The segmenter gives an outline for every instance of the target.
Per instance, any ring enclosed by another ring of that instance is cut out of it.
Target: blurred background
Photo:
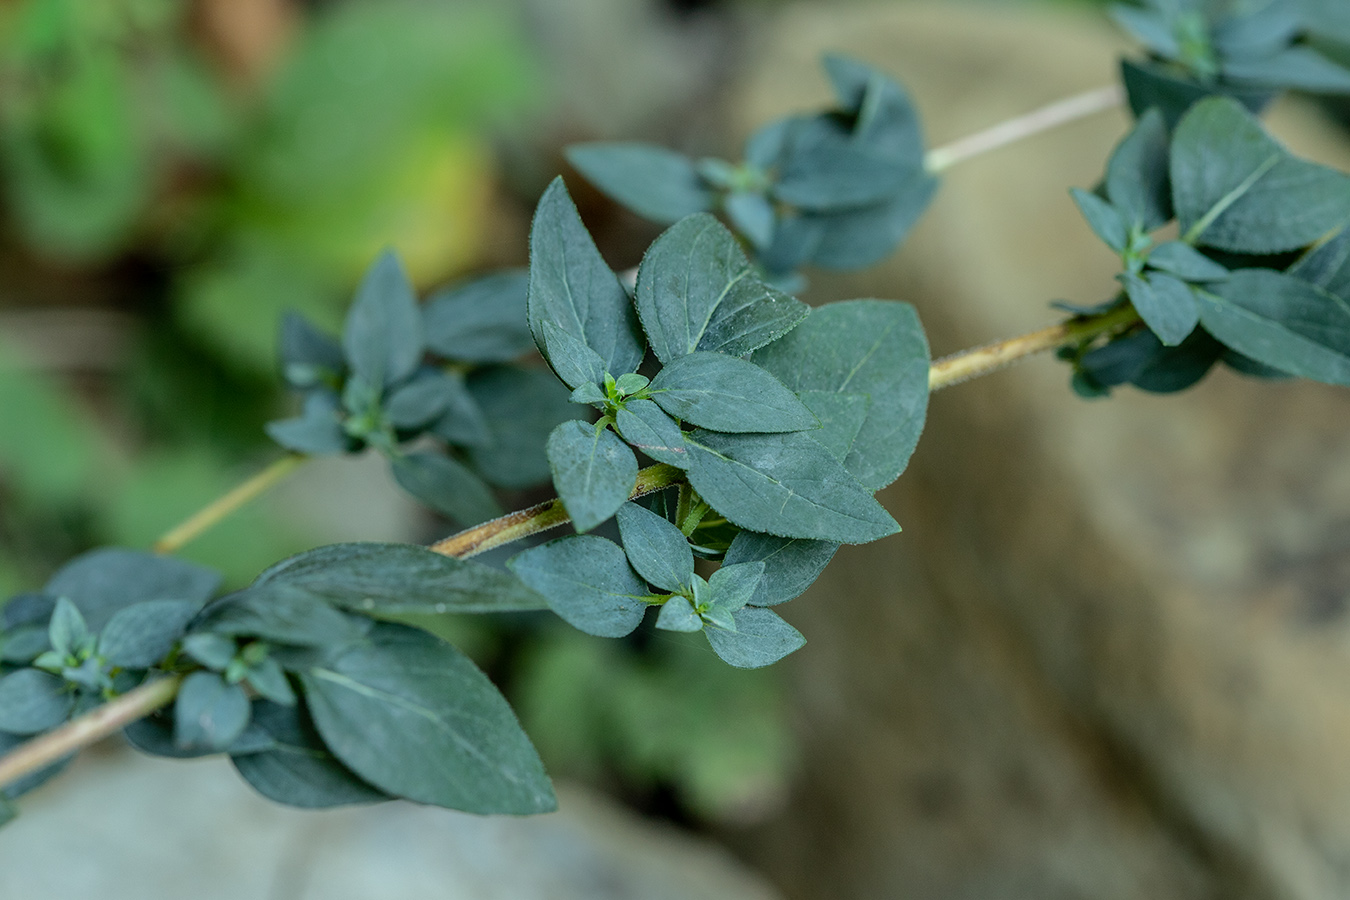
[[[1336,898],[1350,889],[1350,631],[1345,621],[1350,528],[1350,405],[1336,389],[1215,377],[1180,399],[1128,395],[1092,405],[1069,396],[1066,372],[1047,360],[940,396],[911,471],[883,496],[907,532],[880,545],[846,549],[819,584],[785,612],[813,642],[785,664],[755,673],[728,669],[701,646],[672,639],[603,642],[540,619],[435,622],[504,686],[553,774],[569,783],[560,815],[536,823],[492,822],[400,806],[333,815],[290,814],[250,797],[225,766],[141,761],[110,747],[25,802],[25,815],[0,835],[0,900],[100,891],[103,897],[485,897]],[[360,274],[384,246],[397,248],[421,290],[525,259],[529,216],[540,190],[561,170],[611,265],[633,267],[658,229],[613,206],[566,169],[560,150],[571,141],[627,138],[733,159],[744,136],[769,117],[826,103],[819,52],[848,51],[903,79],[938,144],[1112,78],[1125,44],[1093,0],[880,3],[833,0],[9,0],[0,4],[0,597],[37,585],[66,558],[98,544],[146,547],[164,530],[279,454],[261,426],[293,409],[276,374],[278,317],[292,308],[335,330]],[[956,170],[909,246],[872,274],[812,278],[809,301],[875,296],[915,301],[938,354],[1049,322],[1051,298],[1092,304],[1112,292],[1113,261],[1076,217],[1066,189],[1093,184],[1127,121],[1111,113]],[[240,585],[288,553],[339,540],[434,541],[452,528],[398,492],[378,459],[321,460],[184,551]],[[1275,111],[1276,130],[1300,151],[1350,169],[1346,137],[1328,110],[1295,99]]]

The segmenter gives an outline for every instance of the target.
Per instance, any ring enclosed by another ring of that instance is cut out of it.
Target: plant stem
[[[39,770],[115,732],[171,702],[180,687],[181,675],[148,683],[0,757],[0,787]],[[1131,305],[1125,304],[1102,315],[1076,318],[1025,335],[953,354],[931,363],[928,388],[933,391],[992,372],[1029,356],[1129,327],[1140,319]],[[490,521],[451,536],[431,546],[431,551],[463,559],[558,526],[570,521],[560,501],[555,499]],[[266,488],[296,466],[304,457],[285,457],[196,515],[155,544],[157,549],[168,543],[173,550]],[[659,464],[640,470],[630,500],[685,482],[683,472],[676,467]]]
[[[934,391],[990,373],[1032,355],[1089,339],[1126,327],[1139,321],[1139,315],[1131,305],[1125,304],[1097,316],[1079,317],[1033,332],[980,347],[965,350],[931,362],[929,374],[929,390]]]
[[[149,682],[89,712],[46,734],[29,741],[0,759],[0,788],[41,770],[69,755],[82,749],[169,704],[176,695],[182,680],[181,676],[172,676]]]
[[[160,537],[153,545],[153,552],[160,554],[174,553],[231,514],[282,480],[309,457],[299,454],[289,454],[282,457],[198,511]]]
[[[940,147],[930,150],[925,156],[925,167],[930,173],[937,174],[960,162],[1064,124],[1119,106],[1124,98],[1124,90],[1118,85],[1111,85],[1069,97]]]
[[[570,520],[560,500],[554,499],[489,521],[451,536],[430,546],[431,551],[458,558],[468,558],[491,549],[564,524]],[[657,464],[640,471],[629,499],[635,499],[682,482],[684,476],[679,468],[663,464]]]

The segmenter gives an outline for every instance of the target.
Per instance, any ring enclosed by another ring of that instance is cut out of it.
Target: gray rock
[[[359,900],[659,900],[773,900],[777,894],[720,848],[668,826],[644,820],[595,793],[565,785],[560,791],[560,813],[530,818],[478,817],[401,803],[311,813],[278,806],[253,794],[222,758],[182,763],[151,759],[120,749],[86,754],[65,775],[24,799],[22,816],[0,833],[0,900],[89,897],[105,900],[240,900],[244,898]]]

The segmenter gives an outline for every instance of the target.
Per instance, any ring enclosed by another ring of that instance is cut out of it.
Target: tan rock
[[[934,396],[928,429],[908,473],[884,497],[906,532],[876,545],[845,550],[814,590],[785,611],[812,641],[794,663],[807,758],[790,815],[744,841],[747,850],[802,898],[1279,898],[1318,900],[1350,896],[1350,554],[1350,392],[1313,384],[1260,382],[1219,371],[1182,396],[1156,397],[1125,389],[1104,403],[1071,396],[1064,365],[1042,359]],[[1128,123],[1112,113],[1060,129],[955,168],[905,250],[879,269],[853,278],[815,277],[814,300],[891,296],[916,303],[937,354],[1033,329],[1054,319],[1046,300],[1099,301],[1113,293],[1114,259],[1081,222],[1066,189],[1092,186]],[[792,9],[762,35],[742,104],[745,128],[828,97],[815,60],[823,50],[843,50],[890,70],[911,88],[936,145],[1071,93],[1111,82],[1120,43],[1102,22],[1057,12],[900,5]],[[1303,108],[1286,104],[1271,120],[1295,148],[1350,168],[1348,144]]]

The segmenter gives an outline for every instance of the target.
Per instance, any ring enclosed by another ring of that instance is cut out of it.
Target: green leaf
[[[446,403],[443,414],[429,426],[431,431],[448,442],[463,447],[487,447],[493,443],[493,434],[486,415],[468,388],[464,376],[457,372],[445,373],[446,382],[442,385],[445,392]]]
[[[1158,245],[1152,250],[1147,259],[1147,263],[1150,268],[1161,270],[1185,281],[1201,283],[1225,280],[1229,273],[1228,269],[1186,244],[1179,241],[1169,241]]]
[[[588,531],[610,518],[628,498],[636,483],[638,466],[631,450],[612,432],[581,421],[574,420],[558,425],[548,438],[546,449],[552,470],[555,487],[576,529],[580,532]]]
[[[612,199],[643,217],[662,224],[672,223],[685,216],[711,209],[714,198],[690,160],[685,156],[654,145],[635,143],[589,143],[571,145],[565,150],[568,161],[589,181]]]
[[[560,538],[519,553],[507,565],[524,583],[544,597],[553,611],[572,626],[586,633],[602,637],[622,637],[632,632],[642,620],[646,607],[647,587],[633,570],[623,550],[609,540],[593,535]]]
[[[1174,346],[1180,343],[1192,332],[1199,321],[1199,309],[1191,289],[1183,282],[1163,273],[1151,272],[1146,278],[1126,273],[1118,276],[1135,308],[1148,326],[1166,346]]]
[[[703,630],[704,624],[703,620],[694,609],[689,599],[683,596],[677,595],[669,598],[662,606],[654,625],[658,629],[677,632],[691,633]]]
[[[1197,293],[1203,326],[1224,344],[1261,363],[1294,375],[1332,384],[1350,385],[1350,308],[1344,300],[1298,280],[1269,270],[1254,269],[1233,272],[1229,280]]]
[[[1075,203],[1095,234],[1112,249],[1118,253],[1123,252],[1129,240],[1128,226],[1121,214],[1112,205],[1095,194],[1074,187],[1070,192]]]
[[[615,383],[615,388],[621,397],[636,394],[649,386],[650,380],[645,376],[635,373],[630,373],[619,376]]]
[[[1170,22],[1166,16],[1158,12],[1114,2],[1108,9],[1108,13],[1114,21],[1138,40],[1160,55],[1174,59],[1180,55],[1181,50]]]
[[[588,381],[575,388],[569,397],[569,401],[582,405],[592,405],[601,408],[608,404],[609,399],[603,387],[594,381]]]
[[[643,399],[627,401],[616,413],[615,427],[626,442],[656,461],[684,468],[688,467],[688,452],[684,445],[682,432],[678,424],[652,401]]]
[[[164,599],[188,601],[201,606],[216,592],[221,577],[217,572],[179,559],[119,548],[105,548],[91,551],[76,558],[57,571],[42,590],[47,596],[69,598],[82,613],[91,631],[100,631],[116,611],[133,603]]]
[[[231,662],[238,651],[238,644],[231,638],[207,632],[202,632],[189,635],[183,640],[183,650],[189,657],[214,671],[223,671]]]
[[[1312,249],[1287,270],[1288,274],[1321,288],[1344,299],[1350,299],[1350,229],[1343,228],[1329,239]]]
[[[911,305],[892,301],[855,300],[818,307],[796,330],[753,355],[752,360],[782,381],[790,390],[861,394],[872,398],[866,417],[844,465],[866,487],[877,490],[895,480],[904,469],[922,431],[928,400],[928,349],[923,330]],[[755,531],[773,531],[750,526]]]
[[[74,699],[62,678],[36,669],[26,668],[0,678],[0,731],[18,735],[31,735],[46,731],[64,722],[70,713]]]
[[[281,584],[296,587],[320,597],[338,607],[358,612],[385,614],[427,613],[484,613],[547,609],[546,601],[508,573],[471,560],[448,557],[416,545],[379,543],[345,543],[325,546],[290,557],[260,574],[254,586]]]
[[[479,363],[508,362],[529,352],[533,347],[527,316],[528,271],[521,269],[514,269],[495,273],[433,293],[421,310],[427,346],[435,353],[450,360]]]
[[[833,557],[839,546],[833,542],[787,538],[743,530],[734,539],[724,558],[724,566],[759,561],[765,564],[764,576],[758,584],[749,604],[756,606],[770,606],[789,601],[803,593],[818,577]]]
[[[773,188],[775,199],[804,210],[828,212],[871,205],[893,197],[920,166],[912,160],[900,158],[888,148],[860,139],[831,114],[797,118],[786,135],[778,176]]]
[[[19,812],[18,807],[5,796],[0,795],[0,828],[13,821],[18,816]]]
[[[1329,168],[1295,159],[1263,131],[1258,121],[1233,100],[1215,97],[1198,103],[1178,125],[1171,148],[1171,167],[1174,201],[1183,240],[1237,253],[1273,254],[1308,245],[1350,218],[1350,177]]]
[[[301,586],[279,582],[263,582],[226,597],[204,611],[194,630],[229,636],[260,638],[278,643],[306,647],[325,647],[361,640],[370,626],[368,620],[349,616],[333,608],[317,593]]]
[[[1261,58],[1229,59],[1223,62],[1223,74],[1228,79],[1261,87],[1329,94],[1350,94],[1350,71],[1310,47],[1304,46],[1292,46],[1270,56]]]
[[[1169,171],[1169,136],[1164,118],[1158,110],[1152,109],[1144,114],[1131,132],[1114,151],[1108,164],[1105,182],[1106,193],[1112,205],[1125,219],[1127,224],[1149,232],[1167,223],[1172,217],[1171,189]]]
[[[660,236],[646,252],[638,271],[636,294],[638,312],[654,353],[665,365],[696,350],[717,351],[739,357],[784,335],[807,315],[807,306],[760,281],[734,236],[711,215],[701,214],[683,219]]]
[[[289,419],[273,421],[266,424],[264,430],[275,442],[286,449],[305,454],[324,455],[343,453],[349,449],[350,440],[341,423],[341,404],[338,398],[332,391],[325,389],[316,389],[307,394],[304,401],[302,415]]]
[[[576,411],[568,401],[568,391],[550,372],[536,368],[511,367],[495,367],[475,373],[466,380],[470,393],[483,412],[491,439],[490,444],[469,446],[466,451],[473,468],[492,484],[509,489],[524,489],[547,481],[550,477],[549,463],[545,452],[545,443],[551,431],[560,423],[572,419]]]
[[[305,389],[324,383],[326,379],[339,377],[346,370],[346,363],[340,344],[328,335],[320,331],[300,314],[289,311],[283,316],[280,332],[280,344],[279,351],[284,379],[294,387]]]
[[[735,632],[718,628],[704,629],[710,644],[720,658],[736,668],[758,668],[774,663],[803,646],[806,642],[803,636],[774,612],[758,607],[747,607],[734,613],[736,628]]]
[[[390,250],[385,250],[368,271],[358,289],[352,306],[349,311],[343,333],[343,346],[352,374],[368,384],[380,387],[389,387],[411,375],[421,360],[424,348],[421,319],[413,287],[398,257]]]
[[[1233,98],[1254,113],[1259,113],[1275,98],[1276,92],[1263,88],[1249,88],[1223,84],[1202,85],[1194,81],[1175,77],[1165,64],[1155,62],[1143,63],[1122,60],[1121,69],[1130,107],[1136,117],[1141,117],[1151,108],[1157,108],[1163,116],[1168,128],[1174,128],[1183,115],[1197,102],[1216,94]]]
[[[727,195],[723,202],[725,212],[732,225],[756,247],[761,248],[767,247],[772,241],[776,215],[772,204],[763,194],[756,191],[737,190]]]
[[[0,631],[0,662],[27,665],[50,648],[48,629],[38,625],[30,625]]]
[[[837,459],[842,461],[846,459],[866,420],[871,400],[867,394],[837,393],[818,391],[804,391],[798,396],[820,423],[820,427],[809,431],[808,436],[820,443]]]
[[[454,377],[446,373],[426,370],[393,391],[384,403],[385,416],[391,425],[401,429],[415,429],[425,425],[444,413],[456,388],[462,391],[462,376]]]
[[[390,460],[395,481],[411,494],[434,509],[466,526],[471,526],[501,515],[502,510],[488,486],[467,467],[451,457],[439,453],[420,452],[400,455]]]
[[[739,527],[772,534],[850,543],[865,543],[897,532],[899,528],[868,490],[857,482],[825,448],[802,433],[770,435],[730,435],[700,430],[685,437],[690,451],[689,483],[720,513]]]
[[[756,593],[758,586],[764,575],[766,566],[763,560],[730,564],[724,563],[708,580],[711,604],[721,609],[734,612],[746,606]]]
[[[829,269],[848,270],[868,267],[880,261],[896,249],[931,203],[939,185],[937,178],[918,170],[904,182],[893,197],[879,204],[831,213],[813,213],[802,218],[819,233],[807,238],[808,252],[801,261],[808,259],[816,265]]]
[[[560,379],[570,387],[576,388],[586,384],[603,382],[606,371],[605,361],[597,353],[550,321],[544,320],[539,324],[543,335],[542,352],[547,362]]]
[[[665,591],[679,592],[693,588],[694,558],[687,540],[679,528],[666,519],[634,503],[629,502],[622,505],[615,516],[624,549],[633,568],[650,584]]]
[[[259,696],[271,702],[285,706],[294,706],[297,702],[297,698],[289,682],[281,665],[274,659],[264,658],[261,662],[249,667],[245,682]]]
[[[838,54],[826,54],[822,62],[844,112],[855,117],[854,132],[855,138],[885,153],[897,164],[917,168],[921,166],[924,152],[924,141],[917,112],[904,89],[895,81],[880,71],[857,60]]]
[[[259,793],[275,802],[300,808],[313,809],[379,802],[390,799],[389,795],[362,780],[338,761],[323,743],[306,711],[300,705],[289,707],[257,700],[253,705],[253,721],[272,737],[272,748],[260,752],[232,755],[231,759],[237,771]]]
[[[601,257],[574,206],[560,177],[552,182],[538,204],[530,235],[530,273],[528,321],[537,346],[548,357],[544,322],[548,322],[579,343],[594,351],[604,363],[603,371],[618,374],[636,371],[645,354],[635,313],[626,291]]]
[[[195,672],[185,679],[178,693],[174,709],[174,741],[179,748],[189,750],[224,751],[243,733],[250,720],[250,702],[241,686],[228,684],[218,675],[205,672]]]
[[[48,628],[48,640],[54,652],[62,657],[80,653],[90,641],[91,634],[84,618],[77,607],[67,597],[60,597],[56,602]]]
[[[507,703],[490,681],[462,653],[428,633],[404,626],[381,624],[372,631],[369,640],[343,651],[330,665],[316,667],[302,675],[309,711],[324,743],[343,764],[382,791],[411,800],[479,814],[532,814],[554,810],[557,804],[542,764]]]
[[[199,610],[196,603],[171,600],[158,600],[131,605],[117,612],[103,629],[99,640],[98,655],[114,666],[133,669],[148,669],[161,663],[183,636],[189,623]]]
[[[660,370],[650,384],[652,400],[672,416],[694,425],[716,431],[740,433],[763,432],[784,432],[818,428],[820,423],[807,407],[775,377],[751,362],[719,353],[695,352],[675,359]]]

